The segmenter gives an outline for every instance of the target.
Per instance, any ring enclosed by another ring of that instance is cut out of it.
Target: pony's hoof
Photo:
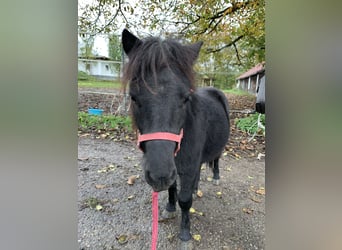
[[[194,248],[194,246],[192,240],[185,241],[179,240],[179,245],[178,250],[193,250]]]
[[[162,219],[171,219],[175,218],[177,214],[176,214],[177,212],[176,211],[170,212],[165,209],[164,209],[161,214]]]
[[[220,184],[220,180],[218,179],[213,179],[213,184],[217,186]]]

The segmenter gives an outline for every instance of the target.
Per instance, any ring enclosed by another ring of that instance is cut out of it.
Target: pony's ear
[[[141,43],[141,40],[135,36],[126,29],[124,29],[122,33],[122,40],[123,48],[126,54],[129,55],[129,54],[134,47]]]
[[[204,42],[200,41],[193,44],[187,45],[186,46],[191,52],[192,56],[191,60],[192,58],[193,63],[195,62],[198,57],[199,53],[200,50],[202,45],[204,44],[202,43]]]

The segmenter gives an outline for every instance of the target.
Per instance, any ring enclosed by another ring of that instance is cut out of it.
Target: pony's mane
[[[190,88],[195,89],[195,83],[193,65],[194,59],[196,56],[192,50],[186,46],[184,46],[174,39],[161,40],[160,38],[152,37],[141,40],[143,42],[131,50],[129,57],[129,60],[125,67],[123,75],[123,82],[125,86],[130,82],[135,82],[144,83],[146,87],[151,88],[151,83],[146,83],[146,78],[148,75],[152,75],[154,80],[154,86],[158,85],[157,78],[157,73],[166,67],[169,68],[177,74],[181,73],[187,78],[190,84]]]

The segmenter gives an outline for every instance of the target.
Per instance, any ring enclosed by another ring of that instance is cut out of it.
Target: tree
[[[227,63],[233,72],[242,72],[265,60],[265,0],[209,0],[205,1],[185,0],[155,0],[137,1],[131,4],[124,0],[94,0],[93,4],[86,4],[80,9],[79,30],[87,30],[92,35],[99,33],[109,33],[116,30],[124,25],[129,28],[134,28],[138,36],[141,29],[148,29],[153,35],[170,36],[183,39],[188,42],[194,42],[200,40],[205,41],[198,61],[199,69],[205,68],[205,62],[210,62],[212,70],[221,71],[227,71]]]
[[[81,54],[82,57],[89,58],[93,56],[93,53],[94,39],[95,41],[94,37],[92,37],[88,35],[83,33],[84,34],[79,34],[79,39],[81,40],[81,44],[79,41],[78,47],[79,46]]]
[[[120,36],[113,34],[111,34],[108,36],[109,40],[108,46],[109,56],[111,59],[112,60],[122,62],[122,54],[123,52],[121,46],[121,40]],[[117,72],[120,72],[121,68],[121,64],[117,63],[112,65]]]
[[[115,61],[121,61],[122,59],[121,39],[120,36],[113,34],[111,34],[108,36],[109,40],[108,46],[109,56],[110,58]]]

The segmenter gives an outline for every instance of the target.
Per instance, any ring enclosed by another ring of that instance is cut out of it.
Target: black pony
[[[219,177],[218,160],[227,142],[229,135],[229,115],[227,99],[222,92],[214,88],[205,88],[195,89],[193,65],[198,56],[202,42],[189,45],[183,45],[172,39],[163,40],[153,37],[141,40],[125,29],[122,34],[122,40],[123,48],[129,59],[123,77],[125,83],[129,82],[129,92],[132,102],[132,116],[140,135],[140,147],[144,153],[143,160],[143,166],[146,181],[157,192],[168,189],[169,196],[166,211],[171,213],[175,211],[177,198],[182,212],[182,216],[179,237],[183,242],[191,240],[189,210],[192,205],[192,194],[197,188],[200,175],[200,165],[206,162],[213,166],[214,180],[218,181]],[[180,178],[180,189],[178,195],[176,181],[177,173]]]

